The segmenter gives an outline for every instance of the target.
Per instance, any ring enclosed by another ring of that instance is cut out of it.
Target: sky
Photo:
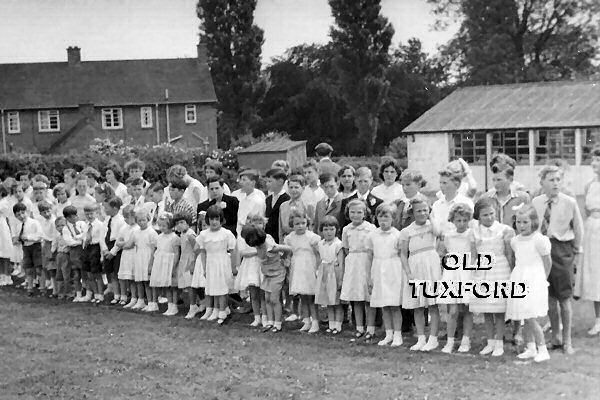
[[[197,0],[0,0],[0,63],[66,61],[66,48],[73,45],[81,48],[82,60],[99,60],[195,57],[199,22],[195,10]],[[265,40],[262,51],[262,62],[267,65],[273,57],[282,55],[287,48],[304,43],[327,43],[329,28],[333,22],[327,0],[258,0],[254,22],[265,31]],[[455,33],[455,26],[443,32],[433,30],[434,17],[426,0],[382,0],[382,14],[388,18],[395,28],[394,45],[414,37],[421,39],[425,51],[432,53]]]

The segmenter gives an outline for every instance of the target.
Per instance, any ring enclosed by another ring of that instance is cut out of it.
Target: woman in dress
[[[374,188],[371,192],[372,195],[377,197],[385,203],[390,203],[396,200],[404,199],[405,195],[402,186],[398,181],[402,171],[400,167],[393,158],[385,157],[381,164],[379,171],[379,175],[383,182]]]
[[[340,181],[339,190],[342,194],[343,200],[352,196],[356,193],[356,185],[355,181],[356,173],[355,168],[349,165],[345,165],[338,171],[339,183]]]

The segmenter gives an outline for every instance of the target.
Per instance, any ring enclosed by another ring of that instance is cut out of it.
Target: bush
[[[14,176],[18,170],[28,170],[33,174],[42,174],[47,176],[51,181],[53,185],[63,181],[63,170],[70,168],[80,171],[87,166],[93,167],[101,172],[111,159],[123,166],[128,161],[134,158],[139,158],[146,164],[145,177],[148,181],[166,183],[166,171],[171,165],[178,164],[185,166],[191,176],[203,180],[203,166],[208,157],[221,161],[224,167],[223,178],[232,189],[236,187],[237,155],[234,151],[223,151],[217,150],[207,154],[198,149],[186,149],[167,145],[149,146],[126,146],[123,142],[113,143],[108,140],[95,139],[88,151],[66,155],[51,155],[10,153],[0,156],[0,177],[4,179],[9,176]]]

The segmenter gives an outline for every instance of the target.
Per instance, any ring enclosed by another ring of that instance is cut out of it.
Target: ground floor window
[[[575,162],[575,129],[550,129],[548,130],[538,130],[534,132],[535,152],[535,162],[542,164],[548,160],[557,159],[562,159],[572,164]]]
[[[595,147],[600,146],[600,128],[592,128],[582,129],[582,164],[590,164],[591,160],[591,150]]]
[[[525,165],[529,163],[529,132],[524,130],[520,130],[516,131],[500,131],[492,133],[492,153],[503,153],[508,155],[518,162],[518,164]]]
[[[485,164],[486,150],[486,132],[465,132],[452,134],[451,149],[450,154],[456,157],[464,159],[468,164]]]

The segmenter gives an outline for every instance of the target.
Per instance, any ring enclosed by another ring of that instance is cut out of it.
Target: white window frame
[[[140,107],[140,120],[141,128],[152,128],[153,124],[152,107],[144,106],[146,107]]]
[[[39,110],[38,113],[38,128],[39,132],[60,132],[60,115],[58,110]],[[52,125],[52,118],[56,118],[56,123],[54,128]]]
[[[192,104],[187,104],[189,105],[185,105],[185,110],[184,108],[185,116],[185,123],[188,124],[196,123],[197,121],[197,116],[196,105]],[[189,110],[193,112],[193,120],[192,118],[188,118],[188,114]]]
[[[20,128],[20,119],[19,112],[17,111],[10,111],[8,112],[7,113],[7,119],[8,133],[11,134],[16,134],[21,133]]]
[[[123,128],[123,115],[122,108],[101,108],[101,113],[102,129],[107,130],[114,130]],[[107,124],[106,116],[110,116],[110,124]],[[118,124],[115,124],[115,119],[118,120]],[[116,112],[116,119],[115,117],[115,111]]]

